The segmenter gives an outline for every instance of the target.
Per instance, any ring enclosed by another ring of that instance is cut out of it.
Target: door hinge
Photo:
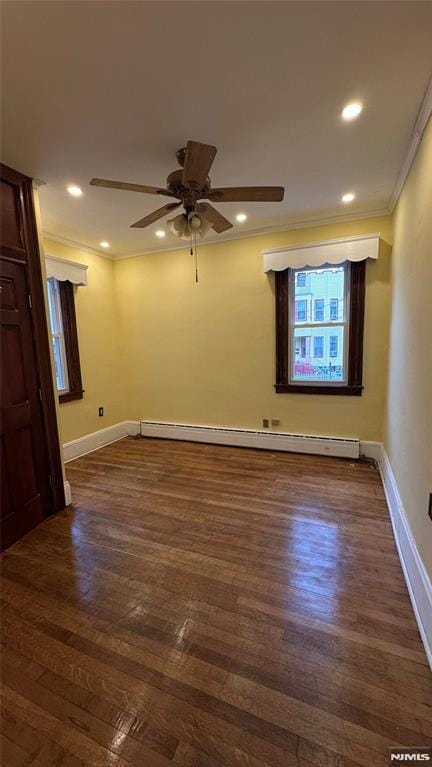
[[[41,388],[38,388],[38,395],[41,402],[42,402],[42,392]]]
[[[30,294],[28,294],[28,298],[29,308],[32,309],[32,298]]]

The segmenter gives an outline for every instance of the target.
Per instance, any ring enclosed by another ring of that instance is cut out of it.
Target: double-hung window
[[[71,282],[58,280],[51,276],[48,280],[48,295],[49,317],[55,367],[56,384],[60,402],[65,402],[83,397],[76,321],[73,286]]]
[[[284,392],[361,395],[362,389],[362,370],[365,270],[365,261],[353,262],[346,261],[340,264],[315,267],[304,267],[300,270],[289,268],[276,273],[276,311],[277,369],[276,392]],[[308,313],[306,306],[312,307]]]

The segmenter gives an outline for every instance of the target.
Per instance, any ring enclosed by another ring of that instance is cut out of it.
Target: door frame
[[[3,179],[19,188],[23,230],[22,232],[26,247],[26,256],[25,260],[29,295],[31,299],[31,324],[37,363],[37,374],[41,395],[41,406],[47,459],[49,468],[52,503],[47,515],[57,512],[65,507],[64,482],[55,400],[55,395],[49,341],[44,288],[41,265],[41,260],[33,197],[33,184],[32,179],[0,163],[0,172]],[[6,247],[1,255],[2,258],[22,264],[24,254]]]

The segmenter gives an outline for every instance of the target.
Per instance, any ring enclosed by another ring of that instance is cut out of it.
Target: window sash
[[[48,288],[49,308],[51,332],[52,340],[57,339],[60,355],[61,379],[64,384],[62,388],[57,387],[58,394],[63,394],[69,392],[68,368],[66,352],[65,339],[63,325],[61,304],[58,281],[54,278],[48,278]]]
[[[292,270],[292,278],[289,282],[289,292],[288,296],[290,321],[288,331],[289,336],[288,351],[288,385],[306,387],[346,387],[348,383],[349,360],[350,312],[350,299],[351,265],[349,261],[342,265],[344,270],[344,319],[336,321],[332,320],[300,322],[296,321],[295,306],[299,298],[295,296],[297,281],[297,273],[317,272],[317,268]],[[321,328],[334,328],[343,326],[343,378],[337,381],[331,380],[308,380],[294,378],[295,356],[295,331],[302,328],[309,329],[315,333]],[[315,316],[315,301],[313,316]]]

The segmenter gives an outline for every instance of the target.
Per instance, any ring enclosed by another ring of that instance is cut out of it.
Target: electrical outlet
[[[280,420],[278,419],[272,419],[271,422],[272,427],[276,427],[280,426]]]
[[[268,418],[264,418],[262,422],[263,428],[269,428],[269,420]]]
[[[429,498],[428,514],[431,520],[432,520],[432,493],[430,493]]]
[[[105,416],[104,415],[104,409],[103,407],[99,407],[98,413],[99,417]]]

